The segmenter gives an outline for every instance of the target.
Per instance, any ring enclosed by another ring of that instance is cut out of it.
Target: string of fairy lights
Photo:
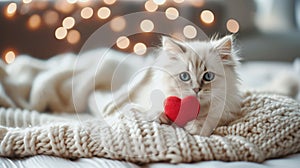
[[[95,3],[99,3],[99,1],[91,0],[61,0],[53,2],[54,4],[54,9],[46,9],[51,1],[43,1],[23,0],[19,3],[13,2],[6,4],[3,12],[6,19],[13,19],[16,17],[17,13],[21,15],[29,14],[30,16],[27,21],[27,28],[33,31],[39,29],[42,25],[49,26],[57,26],[53,32],[54,36],[57,40],[66,40],[71,45],[77,44],[81,39],[81,32],[73,27],[81,20],[85,19],[87,20],[96,17],[101,20],[109,22],[111,30],[115,32],[122,32],[126,27],[127,22],[123,16],[113,17],[114,10],[112,11],[111,7],[116,4],[116,0],[104,0],[100,2],[105,4],[96,9],[92,8]],[[121,50],[127,49],[131,45],[133,45],[133,52],[139,55],[143,55],[147,52],[147,48],[146,44],[139,42],[132,44],[129,38],[125,36],[120,36],[116,41],[116,46]],[[173,34],[174,37],[192,39],[197,36],[197,29],[192,25],[187,25],[183,27],[182,32]],[[148,0],[144,2],[144,7],[145,11],[150,12],[158,11],[160,7],[170,2],[166,0]],[[208,25],[215,22],[215,16],[213,11],[205,9],[199,14],[199,21],[203,24]],[[169,7],[164,10],[166,18],[170,20],[176,20],[180,15],[178,8],[174,5]],[[140,22],[139,27],[145,33],[154,31],[155,25],[153,21],[149,19],[145,19]],[[17,49],[7,49],[2,56],[3,60],[8,64],[13,63],[17,54]],[[229,19],[226,23],[227,30],[232,33],[237,33],[239,30],[239,24],[237,20],[233,19]],[[206,2],[203,0],[199,0],[195,1],[191,0],[172,0],[173,2],[178,4],[185,3],[189,3],[197,7],[201,7]],[[32,10],[43,10],[44,12],[38,14],[29,12]],[[62,19],[59,18],[61,12],[67,16]],[[73,14],[78,12],[78,18]]]

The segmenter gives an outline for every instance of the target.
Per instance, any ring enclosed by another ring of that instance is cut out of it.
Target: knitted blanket
[[[266,159],[285,156],[300,151],[300,105],[295,101],[283,96],[252,92],[248,92],[243,95],[242,110],[246,115],[238,120],[229,124],[230,125],[216,128],[212,136],[208,137],[187,134],[183,129],[174,127],[167,125],[161,125],[155,122],[147,122],[136,112],[130,111],[125,115],[121,114],[111,120],[96,120],[78,121],[70,119],[63,119],[50,115],[24,110],[2,108],[0,111],[1,125],[8,126],[17,126],[22,128],[0,127],[0,139],[1,143],[0,152],[0,156],[17,157],[22,157],[40,154],[50,155],[68,158],[91,157],[101,157],[129,161],[137,163],[145,163],[163,161],[174,163],[185,162],[193,162],[205,160],[246,161],[262,162]]]
[[[163,161],[174,163],[185,162],[194,162],[202,160],[213,160],[234,161],[239,160],[261,162],[269,158],[280,157],[300,151],[300,105],[295,101],[286,97],[271,94],[248,92],[243,95],[242,110],[245,116],[227,126],[217,127],[211,137],[194,136],[187,134],[183,129],[144,120],[139,113],[129,110],[111,118],[84,120],[73,119],[63,116],[56,116],[53,112],[85,113],[89,109],[97,111],[95,103],[89,102],[93,95],[93,91],[102,90],[110,86],[115,67],[123,69],[126,73],[119,75],[118,83],[114,83],[116,86],[129,79],[128,74],[136,72],[139,66],[145,64],[145,58],[131,55],[125,62],[123,54],[112,51],[106,54],[109,60],[101,59],[105,63],[99,68],[99,56],[106,51],[101,50],[89,51],[80,57],[70,54],[66,54],[54,57],[46,61],[38,60],[28,56],[18,56],[13,64],[7,65],[0,61],[0,156],[11,157],[23,157],[41,154],[69,158],[92,157],[101,157],[129,161],[137,163],[145,163]],[[104,100],[94,100],[102,104]],[[40,113],[47,111],[52,113]]]

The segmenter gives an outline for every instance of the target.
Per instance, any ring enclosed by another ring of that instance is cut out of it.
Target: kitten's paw
[[[184,129],[189,133],[193,135],[200,135],[202,127],[202,125],[198,122],[195,120],[189,122],[185,125]]]
[[[7,128],[0,126],[0,141],[2,141],[8,131]]]
[[[161,113],[159,117],[159,119],[160,123],[165,124],[166,124],[170,125],[172,122],[166,115],[165,113]]]
[[[156,122],[160,124],[166,124],[170,125],[172,123],[170,119],[165,115],[166,114],[162,112],[160,113],[159,114],[155,116],[149,117],[147,118],[151,118],[150,121],[152,121]]]

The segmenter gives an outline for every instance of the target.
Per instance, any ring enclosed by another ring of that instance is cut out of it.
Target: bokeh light
[[[55,32],[55,37],[60,40],[65,38],[67,34],[67,29],[63,27],[60,27],[56,29]]]
[[[146,53],[147,49],[146,45],[143,43],[136,43],[134,46],[133,51],[134,49],[134,53],[136,53],[138,55],[142,55]]]
[[[35,14],[31,16],[30,17],[28,20],[27,24],[29,28],[29,29],[34,30],[35,30],[40,27],[42,19],[41,18],[38,14]]]
[[[204,6],[205,2],[205,0],[192,0],[188,1],[192,4],[191,5],[195,6],[193,7],[199,7],[197,8]]]
[[[75,19],[72,17],[66,17],[63,21],[62,23],[63,27],[67,28],[65,29],[69,29],[73,28],[74,24],[75,26]]]
[[[201,21],[207,24],[210,24],[214,22],[214,15],[212,11],[208,10],[203,10],[200,15],[200,17]]]
[[[143,20],[140,24],[140,27],[142,31],[146,32],[150,32],[154,29],[154,25],[152,21],[147,19]]]
[[[11,50],[7,51],[4,55],[4,59],[7,64],[10,64],[14,62],[16,55],[14,51]]]
[[[23,0],[23,3],[27,4],[32,2],[32,0]]]
[[[40,10],[45,10],[48,6],[50,2],[51,1],[42,0],[44,1],[40,0],[35,0],[33,4],[34,8]],[[62,5],[61,7],[63,7]]]
[[[110,25],[111,29],[116,32],[119,32],[125,29],[126,25],[126,19],[125,21],[124,17],[120,16],[119,17],[115,17],[115,18],[111,20]]]
[[[107,19],[111,14],[111,10],[107,7],[102,7],[98,10],[97,14],[100,19]]]
[[[65,1],[59,0],[61,1],[55,1],[54,0],[55,4],[54,6],[57,11],[58,9],[58,11],[66,14],[72,12],[74,10],[75,6],[73,4],[69,3],[68,2],[64,0]],[[49,2],[47,1],[39,1],[42,2]],[[47,3],[46,6],[44,7],[47,7]]]
[[[128,47],[130,43],[130,40],[125,36],[121,36],[117,39],[116,44],[120,49],[124,49]]]
[[[158,5],[162,5],[167,1],[165,0],[154,0],[152,1]]]
[[[94,0],[79,0],[75,3],[80,7],[83,8],[84,7],[91,6],[92,5]]]
[[[51,26],[56,24],[56,22],[57,24],[59,19],[59,15],[56,11],[50,10],[46,11],[43,15],[43,20],[47,26],[48,25]]]
[[[81,12],[81,17],[84,19],[88,19],[92,17],[93,15],[93,9],[90,7],[86,7],[82,9]]]
[[[183,0],[174,0],[175,3],[183,3],[185,1]]]
[[[76,0],[67,0],[67,2],[71,4],[74,4],[78,1]]]
[[[146,1],[145,5],[145,9],[149,12],[154,12],[158,9],[158,5],[151,0],[147,0],[149,1]]]
[[[184,36],[187,38],[191,39],[196,37],[197,33],[197,31],[195,27],[191,25],[188,25],[184,27],[183,32]]]
[[[17,4],[15,3],[9,3],[11,4],[7,5],[6,11],[6,15],[7,17],[11,17],[15,15],[17,10]]]
[[[233,19],[229,19],[226,24],[227,30],[232,33],[237,33],[238,32],[240,27],[238,21],[237,21]]]
[[[166,9],[165,13],[167,18],[171,20],[174,20],[178,18],[179,14],[179,13],[177,9],[173,7],[170,7]]]
[[[107,5],[111,5],[115,3],[117,1],[115,0],[103,0],[105,4],[106,2]]]
[[[67,36],[67,41],[71,44],[75,44],[79,42],[81,37],[80,33],[78,32],[80,31],[74,30],[70,30]]]

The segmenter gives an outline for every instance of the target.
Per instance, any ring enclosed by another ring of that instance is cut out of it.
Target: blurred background
[[[13,63],[15,58],[21,54],[27,54],[40,59],[46,59],[55,55],[70,52],[78,53],[84,43],[94,31],[109,21],[111,32],[121,33],[127,29],[140,30],[143,32],[128,37],[120,36],[113,47],[114,49],[126,52],[134,52],[142,56],[147,54],[147,47],[159,46],[160,42],[160,34],[154,32],[158,23],[153,20],[146,19],[131,25],[122,15],[143,11],[148,15],[157,11],[165,12],[165,18],[171,21],[183,17],[195,24],[175,27],[176,31],[170,35],[176,38],[191,40],[195,38],[198,33],[194,26],[199,27],[210,37],[216,34],[224,35],[235,33],[240,50],[241,56],[245,61],[255,60],[292,62],[295,58],[300,57],[300,0],[55,0],[28,0],[12,1],[0,0],[0,53],[3,60],[7,63]]]

